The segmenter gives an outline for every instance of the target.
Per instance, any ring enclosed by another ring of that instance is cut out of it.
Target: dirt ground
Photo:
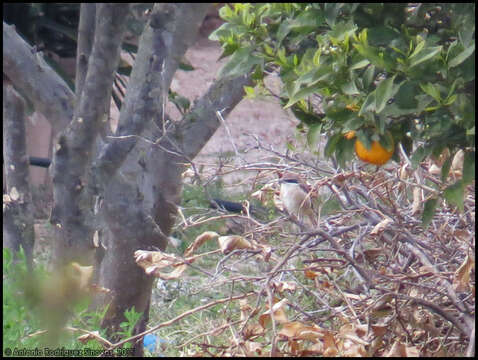
[[[197,161],[205,160],[220,153],[233,151],[232,139],[239,151],[254,143],[253,139],[246,134],[251,133],[257,135],[265,143],[272,145],[277,149],[285,149],[286,138],[293,137],[296,120],[285,111],[281,107],[275,99],[265,101],[244,99],[239,103],[226,120],[227,126],[231,136],[229,136],[224,125],[221,126],[198,155]],[[213,82],[218,72],[228,59],[218,60],[222,52],[220,44],[209,40],[205,37],[201,37],[194,46],[187,51],[186,57],[195,68],[192,72],[178,71],[173,80],[171,88],[192,101],[206,92],[209,87]],[[246,160],[251,160],[258,155],[252,152],[243,155]]]

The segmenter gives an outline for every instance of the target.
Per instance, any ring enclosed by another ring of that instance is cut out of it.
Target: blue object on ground
[[[157,340],[157,336],[153,334],[148,334],[144,336],[143,341],[144,347],[151,353],[152,353],[156,350]]]

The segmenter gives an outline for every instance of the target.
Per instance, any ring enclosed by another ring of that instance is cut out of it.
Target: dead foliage
[[[178,228],[189,228],[221,220],[236,221],[236,227],[228,227],[233,234],[205,232],[192,241],[183,255],[144,251],[136,252],[137,263],[148,273],[164,279],[182,279],[192,267],[205,276],[204,287],[224,294],[227,288],[230,295],[190,310],[167,322],[156,324],[147,332],[153,332],[220,303],[224,305],[224,316],[206,331],[192,335],[176,347],[185,356],[450,356],[473,355],[475,296],[475,190],[473,185],[466,188],[464,213],[442,200],[430,224],[424,229],[421,220],[424,201],[437,194],[433,183],[444,189],[438,174],[430,170],[431,163],[423,163],[414,171],[405,157],[400,164],[393,163],[381,168],[354,165],[352,170],[341,170],[311,157],[306,158],[290,153],[282,154],[263,146],[256,137],[255,149],[267,150],[268,156],[264,161],[249,164],[237,158],[234,165],[223,163],[212,173],[197,173],[202,164],[195,164],[185,177],[206,187],[213,178],[240,171],[252,197],[259,200],[266,209],[280,208],[277,178],[284,172],[294,173],[306,181],[310,186],[319,225],[311,228],[279,211],[273,216],[258,216],[251,214],[248,203],[241,214],[230,214],[216,210],[204,209],[203,215],[183,216]],[[202,259],[215,256],[213,265],[205,268]],[[205,243],[213,243],[216,250],[201,252]]]

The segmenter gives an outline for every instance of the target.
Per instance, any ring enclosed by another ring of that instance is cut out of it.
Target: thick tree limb
[[[188,47],[192,45],[197,35],[197,31],[210,5],[199,4],[155,4],[152,13],[141,38],[135,63],[128,85],[126,97],[123,104],[116,135],[120,136],[131,135],[141,135],[147,124],[154,120],[157,126],[162,127],[164,104],[168,96],[168,91],[172,78],[178,67],[180,61]],[[98,160],[94,166],[94,170],[100,180],[105,182],[109,181],[136,143],[137,138],[132,137],[114,140],[103,149]]]
[[[75,97],[72,91],[56,72],[46,63],[41,52],[38,52],[23,40],[16,32],[14,27],[3,23],[3,71],[15,85],[33,104],[36,110],[42,113],[50,122],[55,133],[65,128],[72,119]]]
[[[112,84],[119,60],[120,48],[125,28],[125,21],[129,8],[129,4],[102,4],[97,6],[97,14],[95,38],[91,56],[88,65],[88,70],[81,98],[73,120],[59,138],[56,147],[53,159],[53,176],[55,204],[50,221],[54,224],[62,224],[58,232],[57,257],[58,261],[68,262],[75,258],[83,263],[86,259],[78,259],[78,255],[85,255],[87,248],[93,249],[93,244],[89,243],[91,230],[87,226],[86,216],[91,209],[90,196],[83,202],[81,197],[85,183],[85,173],[91,157],[94,141],[102,126],[106,126]]]
[[[87,72],[88,68],[88,60],[90,56],[93,45],[95,30],[96,3],[82,3],[80,7],[80,17],[78,31],[78,38],[77,53],[76,66],[75,89],[77,97],[80,98]]]
[[[9,195],[9,200],[4,202],[4,208],[3,237],[4,245],[13,250],[14,252],[19,251],[21,245],[24,250],[29,268],[31,269],[33,264],[33,254],[34,236],[33,219],[32,198],[29,186],[28,158],[26,154],[24,101],[11,85],[6,86],[4,81],[3,92],[4,105],[3,112],[3,154],[5,158],[6,188]]]
[[[198,100],[190,113],[185,116],[179,125],[176,134],[176,139],[181,146],[186,157],[193,159],[205,145],[221,124],[216,114],[217,110],[221,112],[224,119],[244,97],[244,86],[252,84],[252,82],[249,76],[242,76],[234,79],[224,79],[218,80],[212,84],[207,93]]]

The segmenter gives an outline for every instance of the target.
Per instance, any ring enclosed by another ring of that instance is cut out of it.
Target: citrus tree
[[[266,4],[237,4],[222,7],[220,15],[226,22],[211,35],[212,39],[221,41],[224,51],[222,57],[230,56],[230,60],[222,70],[221,75],[227,77],[252,72],[256,87],[245,87],[249,96],[271,94],[264,83],[265,74],[278,73],[283,85],[279,97],[284,107],[290,109],[301,122],[299,126],[306,128],[309,142],[323,134],[328,140],[324,150],[325,156],[335,156],[342,167],[353,158],[354,149],[360,159],[381,166],[390,159],[398,161],[401,147],[415,168],[428,156],[436,157],[447,149],[448,156],[442,167],[442,180],[447,178],[454,153],[461,149],[464,153],[463,178],[451,185],[440,189],[448,201],[462,209],[464,189],[474,178],[475,137],[474,112],[475,45],[474,38],[474,4],[362,4],[354,3],[306,4]],[[432,198],[427,208],[432,208],[438,202]]]

